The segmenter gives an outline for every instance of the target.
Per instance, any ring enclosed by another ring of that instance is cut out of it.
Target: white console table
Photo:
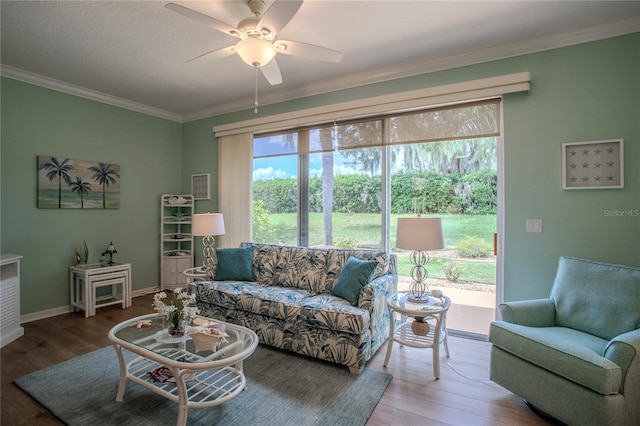
[[[70,267],[70,303],[74,311],[83,310],[86,317],[94,316],[98,307],[121,304],[123,310],[131,306],[131,264],[115,262],[111,265],[105,264],[81,264]],[[102,287],[110,287],[112,294],[96,297],[96,290]]]
[[[24,335],[24,329],[20,325],[20,260],[22,256],[14,254],[0,254],[0,275],[1,329],[0,334],[1,338],[0,347],[2,347],[16,339]]]

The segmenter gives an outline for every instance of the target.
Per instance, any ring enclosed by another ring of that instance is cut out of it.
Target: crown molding
[[[559,48],[640,32],[640,18],[631,18],[624,20],[583,29],[474,51],[417,62],[407,63],[337,79],[307,85],[262,96],[262,106],[288,101],[295,99],[342,90],[439,71]],[[0,75],[39,86],[168,120],[183,123],[253,108],[243,101],[239,101],[197,111],[181,114],[164,110],[122,98],[117,97],[30,72],[0,63]]]
[[[57,91],[88,99],[118,107],[177,122],[182,123],[182,115],[167,111],[132,101],[82,87],[27,71],[4,64],[0,64],[0,75],[27,83]]]
[[[429,73],[518,56],[611,38],[634,33],[640,31],[640,17],[624,20],[575,31],[548,36],[459,54],[404,64],[338,79],[308,85],[288,90],[280,91],[271,96],[265,95],[262,100],[262,106],[291,100],[303,97],[316,95]],[[241,101],[184,114],[183,121],[187,122],[219,115],[254,108],[247,106],[247,102]]]

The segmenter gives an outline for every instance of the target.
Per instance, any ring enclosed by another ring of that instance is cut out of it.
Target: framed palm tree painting
[[[78,160],[49,156],[38,156],[38,208],[46,208],[115,209],[119,208],[120,200],[120,166],[115,164]]]

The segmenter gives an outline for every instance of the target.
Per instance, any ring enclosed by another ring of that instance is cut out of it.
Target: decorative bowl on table
[[[215,352],[221,343],[227,342],[226,338],[228,335],[224,330],[217,326],[199,326],[193,327],[188,331],[188,336],[193,340],[196,352],[208,351]]]

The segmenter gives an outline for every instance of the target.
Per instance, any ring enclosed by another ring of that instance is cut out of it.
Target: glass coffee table
[[[150,314],[125,321],[113,327],[108,335],[115,348],[120,364],[120,378],[116,401],[123,400],[127,380],[134,382],[166,398],[179,404],[177,426],[186,425],[188,408],[203,408],[219,405],[233,398],[245,389],[246,381],[243,371],[243,361],[253,353],[258,344],[258,336],[247,328],[202,317],[196,317],[194,323],[223,328],[228,336],[213,352],[213,347],[198,347],[188,334],[189,325],[184,336],[180,337],[169,336],[163,324],[163,319],[156,314]],[[127,362],[124,355],[125,350],[138,356]]]

